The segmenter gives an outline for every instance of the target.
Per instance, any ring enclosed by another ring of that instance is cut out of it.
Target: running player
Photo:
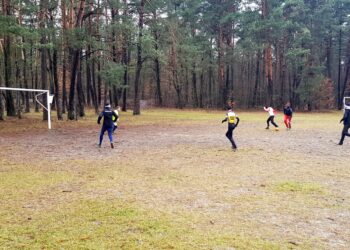
[[[342,121],[344,126],[343,128],[341,137],[340,141],[338,145],[343,145],[343,144],[345,137],[346,136],[350,137],[349,131],[350,125],[350,103],[349,101],[349,105],[344,105],[345,107],[343,118],[340,120],[340,124]]]
[[[264,110],[268,112],[269,114],[269,118],[267,120],[267,125],[266,129],[269,129],[270,122],[275,126],[275,130],[277,131],[279,130],[278,126],[274,121],[275,114],[276,112],[272,107],[268,107],[264,106]]]
[[[291,121],[293,113],[293,111],[291,107],[290,108],[290,104],[288,101],[284,107],[284,122],[287,128],[287,130],[290,130],[291,128]]]
[[[238,116],[234,113],[231,107],[227,107],[228,111],[224,120],[222,120],[222,123],[228,121],[228,129],[226,135],[226,136],[229,140],[231,142],[233,151],[235,151],[237,150],[237,146],[233,138],[233,131],[238,125],[240,120]]]
[[[111,106],[107,103],[103,112],[102,111],[98,117],[97,123],[100,124],[101,119],[104,118],[103,123],[100,134],[99,141],[99,146],[100,148],[103,140],[104,133],[107,131],[110,142],[111,148],[114,148],[113,139],[113,128],[114,126],[112,117],[115,116],[118,120],[118,115],[113,111],[110,110]]]

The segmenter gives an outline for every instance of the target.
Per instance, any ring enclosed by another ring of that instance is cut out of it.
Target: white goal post
[[[0,90],[14,91],[18,91],[35,92],[39,92],[39,94],[35,95],[35,99],[38,104],[42,106],[48,113],[48,129],[51,129],[51,105],[53,101],[54,95],[50,95],[49,90],[33,89],[18,88],[0,87]],[[47,95],[47,107],[38,100],[38,96],[42,95],[45,94]]]

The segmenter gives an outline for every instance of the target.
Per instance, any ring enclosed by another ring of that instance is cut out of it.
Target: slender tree
[[[8,33],[4,36],[3,43],[4,56],[5,86],[8,87],[13,87],[12,71],[11,52],[11,37]],[[15,108],[13,100],[12,92],[8,91],[6,93],[6,104],[7,116],[15,116],[16,114]],[[11,17],[12,15],[11,2],[10,0],[3,0],[2,3],[2,7],[3,15],[6,17]]]
[[[137,61],[135,74],[134,87],[134,100],[133,115],[139,115],[141,114],[140,107],[140,81],[142,65],[143,65],[142,50],[143,29],[144,23],[144,8],[145,2],[144,0],[140,0],[140,3],[137,9],[139,17],[138,24],[138,31],[137,52]]]

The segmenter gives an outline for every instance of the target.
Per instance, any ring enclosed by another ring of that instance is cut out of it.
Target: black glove
[[[227,120],[222,120],[222,124],[223,123]]]
[[[100,124],[100,121],[98,121],[97,124]]]
[[[344,119],[341,119],[339,123],[342,123]]]

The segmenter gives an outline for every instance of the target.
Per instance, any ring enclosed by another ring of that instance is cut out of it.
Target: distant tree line
[[[109,102],[114,106],[120,105],[124,111],[131,107],[135,115],[140,114],[142,100],[159,107],[221,108],[229,101],[242,108],[253,108],[263,105],[281,106],[289,100],[296,109],[341,109],[343,96],[350,94],[350,0],[150,0],[2,0],[0,22],[0,86],[45,89],[49,89],[55,96],[53,108],[57,110],[57,117],[60,121],[65,113],[70,120],[85,116],[85,107],[93,107],[97,113],[104,103]],[[32,107],[39,112],[39,105],[33,105],[33,93],[2,91],[0,95],[0,121],[6,116],[16,116],[21,109],[28,113]],[[45,111],[43,119],[48,119]]]

